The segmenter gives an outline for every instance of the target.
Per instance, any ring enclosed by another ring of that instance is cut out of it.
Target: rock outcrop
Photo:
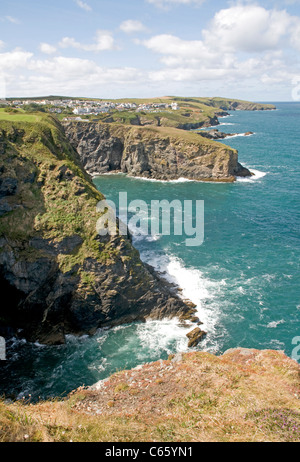
[[[213,129],[211,130],[207,130],[209,131],[203,130],[202,130],[197,133],[203,137],[214,140],[217,140],[224,139],[238,135],[240,135],[240,134],[231,133],[227,133],[221,132],[217,129]],[[254,133],[249,131],[241,135],[246,136],[250,136]]]
[[[242,168],[238,162],[238,152],[229,147],[204,138],[194,133],[167,127],[132,127],[115,124],[110,125],[92,122],[65,122],[64,127],[67,138],[78,153],[85,169],[93,175],[117,171],[126,173],[132,176],[138,176],[163,180],[177,179],[182,177],[193,180],[233,182],[239,174]],[[252,174],[247,170],[249,176]]]
[[[38,122],[33,125],[22,122],[0,122],[0,287],[4,297],[0,307],[0,322],[1,334],[13,329],[28,340],[51,344],[63,344],[66,334],[94,333],[97,328],[136,321],[144,321],[149,318],[161,319],[165,317],[195,317],[195,306],[185,302],[176,294],[176,289],[160,278],[151,267],[142,263],[138,251],[132,246],[130,236],[116,235],[99,236],[95,226],[100,216],[95,206],[104,196],[96,190],[90,178],[83,170],[77,153],[68,142],[59,123],[52,116],[41,115]],[[111,168],[119,167],[118,153],[122,151],[119,139],[103,138],[107,148],[107,160]]]
[[[201,330],[199,327],[197,327],[187,334],[188,340],[189,338],[188,346],[189,348],[196,347],[205,336],[206,334],[206,332]]]

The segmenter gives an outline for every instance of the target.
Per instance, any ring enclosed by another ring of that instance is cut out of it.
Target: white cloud
[[[222,9],[215,15],[208,28],[203,31],[203,40],[184,40],[176,36],[165,34],[154,36],[148,40],[136,42],[141,44],[164,57],[160,60],[167,65],[173,66],[184,61],[191,63],[199,62],[205,60],[209,62],[226,58],[231,55],[235,55],[241,52],[246,53],[261,53],[271,50],[283,49],[291,46],[300,50],[300,18],[290,15],[284,10],[268,10],[256,5],[239,5],[226,9]]]
[[[277,89],[287,89],[287,83],[297,76],[297,67],[288,68],[277,52],[270,52],[260,57],[251,57],[247,60],[241,61],[230,55],[218,62],[213,60],[209,63],[203,61],[197,65],[189,67],[185,61],[175,67],[166,67],[160,70],[143,70],[136,67],[123,67],[115,68],[102,66],[90,59],[73,58],[62,56],[48,57],[44,59],[36,59],[33,54],[17,49],[10,52],[0,54],[0,69],[5,69],[5,80],[7,84],[7,96],[21,95],[25,96],[54,94],[64,94],[72,96],[83,96],[116,98],[124,97],[129,94],[139,97],[156,96],[166,94],[199,94],[208,96],[217,93],[237,97],[243,95],[244,99],[251,99],[251,90],[256,94],[261,91],[261,97],[266,97],[275,85]],[[184,60],[183,53],[180,59]]]
[[[73,78],[75,79],[80,77],[85,76],[89,73],[93,73],[97,67],[94,62],[86,59],[74,58],[67,58],[62,56],[58,56],[51,59],[41,60],[31,60],[28,64],[28,69],[38,72],[40,76],[51,76],[52,79]]]
[[[4,53],[0,53],[0,69],[2,69],[6,72],[18,69],[19,68],[26,68],[29,63],[31,58],[33,57],[33,53],[27,52],[17,48],[17,49],[14,50],[10,52]]]
[[[210,25],[209,29],[203,32],[205,40],[215,46],[219,46],[223,49],[231,51],[258,52],[269,49],[275,49],[287,36],[293,23],[293,17],[288,14],[285,10],[266,10],[265,8],[255,5],[240,5],[225,9],[220,10],[215,16]]]
[[[5,16],[5,19],[10,22],[14,24],[20,24],[20,22],[17,18],[10,16]]]
[[[210,61],[216,57],[219,57],[219,53],[211,51],[204,42],[200,40],[184,40],[178,37],[172,35],[162,34],[151,38],[140,43],[144,44],[149,49],[157,53],[170,56],[167,58],[163,58],[162,61],[166,63],[169,61],[170,65],[174,65],[177,62],[182,62],[182,60],[189,62],[193,60],[199,61],[208,60]]]
[[[292,28],[291,29],[291,33],[290,40],[291,46],[300,51],[300,19],[298,20],[294,20],[294,23]]]
[[[73,38],[69,37],[64,37],[59,43],[59,47],[62,48],[70,48],[70,47],[74,48],[81,49],[83,45],[78,42]]]
[[[5,47],[5,42],[4,41],[0,40],[0,50]]]
[[[48,55],[55,53],[57,51],[56,47],[53,46],[49,44],[45,43],[41,43],[39,47],[40,51],[46,54],[50,54]]]
[[[147,40],[137,42],[158,55],[162,68],[149,73],[149,79],[156,83],[171,82],[191,88],[196,85],[217,81],[239,89],[242,85],[254,88],[258,87],[270,91],[269,84],[278,85],[286,89],[288,83],[296,74],[300,75],[299,61],[292,58],[294,50],[300,50],[300,18],[290,15],[284,10],[267,9],[249,3],[244,5],[240,4],[218,11],[207,28],[200,33],[198,40],[185,40],[175,35],[163,34],[154,36]]]
[[[86,3],[81,0],[76,0],[77,5],[82,9],[84,9],[86,11],[92,11],[92,8]]]
[[[117,91],[120,87],[128,88],[136,86],[137,82],[141,82],[144,86],[145,76],[139,69],[127,67],[113,68],[102,67],[92,60],[59,56],[43,59],[35,59],[32,54],[17,55],[13,51],[12,53],[0,54],[0,67],[6,66],[6,78],[9,94],[29,96],[37,93],[46,95],[51,93],[72,95],[76,96],[93,94],[94,96],[99,94],[104,88],[111,87],[112,94]],[[18,72],[10,72],[15,70],[18,69]]]
[[[209,81],[222,79],[226,77],[227,73],[225,69],[219,69],[204,67],[206,68],[191,69],[184,67],[180,67],[175,69],[168,69],[157,71],[150,72],[149,76],[151,80],[158,82],[196,82],[208,80]]]
[[[167,9],[173,6],[184,5],[193,5],[198,6],[204,3],[207,0],[147,0],[148,3],[152,4],[158,8]]]
[[[98,30],[95,39],[95,43],[91,44],[83,44],[77,41],[73,38],[68,37],[64,37],[59,44],[59,47],[64,48],[74,48],[80,50],[98,52],[108,50],[112,50],[117,48],[113,37],[111,33],[107,31]]]
[[[42,42],[39,50],[48,55],[37,59],[33,54],[17,48],[8,53],[0,52],[0,71],[3,70],[7,84],[7,94],[29,96],[33,94],[60,94],[107,97],[122,97],[128,95],[144,97],[168,94],[205,94],[220,94],[252,100],[251,93],[266,98],[280,90],[288,99],[289,84],[300,75],[300,67],[296,50],[300,50],[300,18],[291,15],[284,10],[266,9],[248,2],[229,7],[218,11],[204,30],[199,29],[199,33],[194,40],[188,40],[174,34],[158,34],[146,40],[136,40],[135,43],[144,46],[146,60],[134,67],[117,67],[100,65],[95,54],[93,59],[84,59],[72,57],[58,56],[56,51],[69,48],[85,52],[96,52],[117,49],[114,37],[111,32],[98,30],[94,40],[84,44],[73,37],[64,37],[57,46]],[[126,34],[146,30],[140,21],[126,20],[119,26]],[[153,55],[157,57],[158,65],[152,61]],[[5,45],[0,40],[0,47]],[[175,5],[171,0],[167,3]]]
[[[123,21],[120,26],[120,28],[123,32],[127,33],[142,32],[147,30],[145,26],[139,21],[138,20],[134,20],[128,19],[130,20]]]

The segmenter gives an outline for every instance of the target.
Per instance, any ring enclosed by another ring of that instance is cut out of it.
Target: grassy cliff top
[[[178,103],[182,102],[205,105],[226,110],[244,109],[242,110],[273,110],[277,108],[273,104],[265,103],[252,102],[238,99],[225,98],[219,97],[214,97],[210,98],[208,97],[204,98],[200,97],[199,98],[195,97],[187,98],[189,97],[174,97],[174,101],[178,102]]]
[[[104,99],[101,101],[113,101],[119,103],[126,102],[130,102],[138,104],[151,103],[160,103],[171,104],[172,102],[185,103],[192,103],[198,105],[202,105],[216,107],[220,107],[225,104],[230,104],[235,102],[239,104],[247,105],[251,105],[253,110],[254,106],[260,109],[275,109],[275,105],[268,103],[264,103],[252,102],[244,100],[232,98],[216,97],[193,97],[171,96],[162,96],[164,97],[144,98],[128,98],[116,99],[112,100]]]
[[[274,105],[268,104],[256,103],[240,100],[221,98],[172,97],[161,97],[163,98],[138,99],[132,98],[116,100],[109,100],[118,104],[126,102],[135,103],[136,105],[147,104],[170,104],[176,102],[178,105],[177,111],[170,108],[164,108],[154,107],[150,110],[142,110],[138,112],[134,109],[118,111],[117,109],[112,111],[108,114],[100,114],[96,116],[91,115],[86,117],[93,120],[98,120],[111,123],[118,123],[136,125],[154,125],[178,128],[188,130],[205,126],[214,125],[218,124],[217,117],[226,111],[235,110],[268,110],[275,109]],[[65,116],[60,114],[59,119]]]
[[[279,351],[264,350],[233,349],[218,357],[205,352],[192,352],[125,371],[121,371],[91,388],[82,388],[75,391],[66,399],[33,404],[0,402],[0,441],[63,442],[141,442],[145,441],[156,442],[300,442],[299,365]]]
[[[44,113],[25,114],[20,111],[14,114],[4,113],[0,111],[0,158],[1,178],[16,183],[17,187],[15,193],[6,199],[11,210],[0,217],[0,236],[19,242],[23,242],[26,250],[30,253],[29,240],[34,237],[39,237],[59,242],[68,237],[76,235],[82,239],[83,243],[77,253],[73,255],[62,255],[59,263],[62,270],[67,271],[77,263],[83,262],[86,257],[104,258],[107,254],[106,249],[100,249],[95,240],[97,234],[96,225],[99,215],[96,210],[96,205],[104,196],[96,189],[82,167],[77,153],[68,142],[60,125],[54,117]]]

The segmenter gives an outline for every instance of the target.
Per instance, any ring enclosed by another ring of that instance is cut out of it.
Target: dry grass
[[[179,361],[175,358],[150,364],[128,371],[121,371],[92,388],[75,390],[66,400],[41,403],[35,405],[18,403],[6,404],[2,402],[0,408],[0,441],[94,441],[133,442],[144,441],[177,442],[213,442],[300,441],[299,365],[280,352],[237,349],[218,357],[205,353],[187,353]]]

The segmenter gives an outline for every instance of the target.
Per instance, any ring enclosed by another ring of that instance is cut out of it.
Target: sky
[[[27,97],[55,95],[112,99],[117,98],[145,98],[165,96],[217,96],[255,101],[300,101],[300,0],[115,0],[53,0],[49,2],[38,0],[0,0],[0,97]]]

